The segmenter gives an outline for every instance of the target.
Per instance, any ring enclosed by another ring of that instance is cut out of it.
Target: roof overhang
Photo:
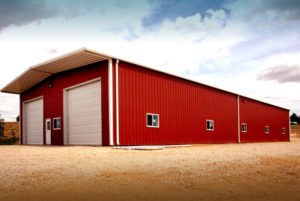
[[[89,50],[85,48],[83,48],[70,53],[69,53],[53,59],[31,67],[24,72],[11,82],[3,88],[2,87],[1,92],[20,94],[53,74],[76,68],[105,60],[111,59],[112,57],[104,54]]]

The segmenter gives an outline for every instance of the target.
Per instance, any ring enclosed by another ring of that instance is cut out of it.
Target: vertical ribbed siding
[[[284,109],[278,108],[267,104],[261,103],[257,101],[242,97],[240,97],[240,119],[241,119],[240,123],[247,123],[247,132],[245,133],[241,132],[241,142],[256,142],[277,141],[289,141],[289,111]],[[269,134],[265,134],[265,126],[269,126]],[[282,127],[286,128],[286,134],[282,135]],[[242,101],[245,99],[245,102]]]
[[[119,93],[120,143],[121,145],[162,144],[182,144],[205,143],[224,143],[237,142],[237,108],[236,95],[232,94],[180,79],[161,73],[141,68],[124,62],[119,62]],[[148,128],[146,125],[146,113],[155,113],[159,114],[160,120],[160,128]],[[213,119],[215,124],[215,131],[206,131],[206,119]]]
[[[50,77],[38,84],[21,94],[21,102],[40,96],[44,97],[44,123],[46,118],[51,118],[52,122],[54,117],[62,117],[62,130],[53,130],[52,128],[51,139],[53,145],[63,145],[63,129],[63,89],[86,81],[101,77],[102,83],[102,98],[101,96],[102,104],[102,139],[103,145],[108,145],[108,91],[108,65],[107,61],[101,62],[75,69],[56,74]],[[49,88],[48,84],[50,80],[54,84],[54,88]],[[21,111],[20,116],[22,122],[22,107],[20,107]]]

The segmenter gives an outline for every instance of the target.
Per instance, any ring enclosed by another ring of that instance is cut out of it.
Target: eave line
[[[38,70],[30,67],[29,69],[35,71],[43,73],[50,74],[51,75],[55,73],[53,73],[41,70]]]

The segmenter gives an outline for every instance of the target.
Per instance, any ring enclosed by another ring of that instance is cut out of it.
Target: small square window
[[[148,113],[146,114],[147,118],[147,127],[150,127],[159,128],[159,115],[157,114],[152,114]]]
[[[265,133],[268,134],[269,132],[269,126],[265,126]]]
[[[61,128],[61,117],[56,117],[58,118],[54,118],[53,121],[53,130],[60,130]]]
[[[282,134],[285,134],[286,132],[285,128],[283,126],[282,130]]]
[[[212,120],[206,120],[206,130],[213,131],[214,129],[214,121]]]
[[[242,123],[242,132],[247,132],[247,124],[246,123]]]

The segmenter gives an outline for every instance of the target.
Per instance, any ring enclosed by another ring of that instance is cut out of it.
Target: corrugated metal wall
[[[46,118],[51,118],[51,120],[56,117],[62,117],[62,130],[52,130],[52,145],[64,145],[63,138],[63,89],[101,76],[102,92],[102,140],[104,145],[108,145],[108,92],[108,64],[106,60],[102,62],[93,64],[83,67],[71,70],[56,74],[48,78],[25,92],[21,94],[21,103],[39,96],[44,96],[44,123]],[[48,88],[49,80],[54,84],[54,88]],[[22,112],[22,103],[20,112]],[[19,116],[22,117],[22,114]]]
[[[224,143],[237,142],[238,138],[237,121],[237,96],[232,94],[187,81],[161,73],[134,66],[128,63],[120,62],[119,67],[119,94],[120,98],[119,105],[120,110],[119,114],[120,120],[120,144],[125,145],[130,145],[171,144],[184,144],[207,143]],[[159,114],[160,122],[160,128],[150,128],[146,127],[146,113],[155,113]],[[214,120],[215,127],[214,131],[206,131],[206,119],[210,119]]]
[[[181,144],[212,143],[229,143],[238,141],[237,104],[237,95],[229,93],[202,85],[143,68],[123,62],[119,63],[119,93],[120,99],[119,106],[120,110],[119,114],[120,120],[120,145]],[[241,142],[285,141],[289,141],[289,111],[250,99],[240,97],[240,124],[247,123],[247,133],[240,132],[241,138]],[[146,126],[146,113],[155,113],[159,114],[160,122],[160,128],[150,128]],[[214,131],[206,131],[206,119],[214,120]],[[270,129],[269,134],[265,134],[265,127],[267,124]],[[285,135],[282,134],[282,128],[286,129]]]
[[[241,130],[241,142],[256,142],[277,141],[289,141],[289,111],[284,109],[279,108],[266,104],[257,101],[242,97],[240,97],[240,120],[241,124],[246,122],[247,126],[247,132],[243,133]],[[269,126],[269,134],[265,134],[265,126]],[[282,134],[282,128],[285,128],[285,134]]]

